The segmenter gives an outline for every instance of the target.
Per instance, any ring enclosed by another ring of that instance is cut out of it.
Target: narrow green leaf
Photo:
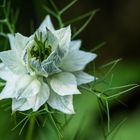
[[[15,25],[18,19],[19,15],[19,9],[17,9],[14,15],[13,20],[13,24]]]
[[[90,89],[84,86],[78,86],[83,89],[96,96],[99,98],[101,95],[102,94],[98,92],[97,94],[97,92]]]
[[[12,103],[8,102],[6,103],[5,103],[0,106],[2,108],[6,108],[4,107],[10,106],[10,104]]]
[[[111,65],[115,66],[113,65],[117,66],[115,65],[123,59],[121,58],[114,60],[101,66],[100,65],[100,69],[105,68]]]
[[[9,18],[11,11],[10,13],[11,9],[11,3],[12,2],[8,1],[6,6],[4,8],[5,17],[9,20]]]
[[[78,0],[74,0],[66,6],[60,11],[60,16],[62,14],[75,4]]]
[[[130,84],[126,85],[114,87],[109,88],[103,91],[103,93],[107,92],[111,90],[116,90],[125,88],[137,86],[137,84]]]
[[[59,11],[56,5],[53,0],[49,0],[52,6],[57,13],[59,13]]]
[[[136,85],[132,87],[118,93],[113,95],[111,95],[106,98],[111,99],[112,99],[124,94],[127,92],[128,92],[140,86],[138,85]]]
[[[15,127],[11,129],[13,131],[14,130],[25,121],[28,117],[27,115],[26,117],[19,122]]]
[[[52,115],[53,114],[49,114],[51,120],[58,133],[59,138],[62,139],[63,137],[63,136],[60,131]]]
[[[118,63],[119,62],[123,59],[118,59],[113,61],[112,61],[100,67],[100,69],[103,68],[107,67],[111,65],[112,65],[109,69],[105,74],[102,79],[104,79],[111,73]]]
[[[28,118],[24,123],[21,129],[20,130],[19,135],[21,135],[21,133],[22,133],[24,128],[29,120]]]
[[[65,122],[63,126],[62,127],[64,128],[69,124],[73,117],[74,116],[70,116],[69,119],[65,120]]]
[[[73,40],[76,36],[77,36],[83,31],[93,18],[96,13],[96,11],[93,11],[88,19],[79,30],[75,33],[74,34],[72,37]]]
[[[90,50],[90,52],[94,52],[98,50],[107,44],[105,43],[107,42],[103,42],[101,43],[93,48],[94,49]]]
[[[45,6],[42,7],[50,14],[56,18],[58,18],[57,14],[54,12],[49,8],[45,5]]]
[[[21,115],[27,116],[29,114],[22,112],[19,111],[18,113],[23,114]]]
[[[111,136],[112,134],[111,139],[112,140],[114,139],[116,134],[117,134],[120,129],[124,124],[126,122],[127,118],[125,118],[113,128],[108,135],[109,138],[110,134]]]
[[[84,19],[88,17],[94,12],[97,12],[101,9],[95,9],[97,10],[93,10],[89,12],[75,18],[65,22],[64,24],[65,26],[71,24],[75,23]]]

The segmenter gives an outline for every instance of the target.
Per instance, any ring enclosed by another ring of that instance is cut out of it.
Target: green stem
[[[90,22],[96,13],[96,11],[93,11],[89,18],[88,19],[84,24],[72,37],[72,39],[73,39],[81,33],[86,27]]]
[[[10,32],[14,35],[14,31],[10,23],[9,22],[8,20],[7,22],[7,26]]]
[[[31,117],[28,129],[26,137],[26,140],[32,140],[34,128],[35,122],[35,117]]]
[[[9,15],[8,11],[6,11],[5,7],[4,9],[4,13],[5,17],[7,20],[6,24],[10,32],[14,35],[14,31],[9,21]]]
[[[57,18],[59,25],[59,27],[62,28],[64,27],[63,20],[62,22],[61,14],[59,12]]]

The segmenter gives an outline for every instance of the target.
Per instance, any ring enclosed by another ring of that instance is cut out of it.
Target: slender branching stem
[[[35,122],[35,117],[33,115],[30,119],[30,121],[27,133],[26,138],[26,140],[33,140],[33,134]]]

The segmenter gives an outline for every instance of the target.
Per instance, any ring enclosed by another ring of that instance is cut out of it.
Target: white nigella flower
[[[0,52],[0,59],[3,61],[0,65],[0,78],[6,81],[6,84],[0,95],[0,99],[12,98],[12,111],[23,111],[31,109],[34,111],[38,110],[43,104],[47,103],[53,108],[68,114],[74,113],[73,104],[73,94],[79,94],[80,92],[77,87],[79,85],[91,82],[96,78],[82,71],[86,65],[96,57],[96,54],[86,52],[79,50],[81,44],[80,40],[71,41],[71,31],[70,26],[56,30],[54,28],[51,21],[49,16],[46,16],[43,22],[37,31],[31,37],[26,37],[18,33],[14,36],[10,34],[8,35],[10,40],[11,50]]]

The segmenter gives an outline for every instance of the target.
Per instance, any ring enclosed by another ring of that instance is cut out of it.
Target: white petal
[[[15,37],[16,41],[16,51],[17,51],[19,55],[21,55],[27,44],[30,38],[24,36],[19,33],[16,33]]]
[[[12,111],[14,112],[18,110],[21,111],[25,111],[31,109],[31,107],[28,103],[26,99],[24,98],[18,100],[14,98],[12,100]]]
[[[82,71],[78,71],[80,72],[75,72],[74,74],[77,79],[77,84],[79,85],[88,83],[95,80],[95,77],[92,76]]]
[[[57,94],[52,91],[51,92],[50,96],[47,102],[51,107],[67,114],[72,114],[76,113],[74,112],[73,103],[73,96],[72,95],[62,96],[61,96]]]
[[[34,39],[34,34],[29,37],[24,36],[19,33],[16,33],[15,38],[15,46],[14,50],[15,50],[18,56],[21,60],[22,61],[24,54],[25,56],[25,51],[28,46],[29,48],[35,44]]]
[[[11,98],[15,98],[14,89],[15,89],[15,85],[14,81],[13,83],[8,81],[0,94],[0,100],[3,99]],[[14,79],[13,78],[13,80],[14,80]]]
[[[33,111],[37,111],[48,99],[50,94],[50,90],[47,84],[46,83],[42,83],[42,85],[39,92],[36,96],[30,98],[32,98],[32,102],[29,98],[28,102],[33,105],[32,107]]]
[[[77,84],[75,76],[72,74],[67,72],[63,72],[52,76],[50,83],[51,86],[54,91],[58,94],[62,96],[75,94],[79,94],[80,93],[78,89],[77,88]]]
[[[48,100],[50,92],[49,89],[48,85],[46,83],[42,83],[41,88],[40,86],[40,91],[35,95],[31,96],[27,98],[28,102],[28,103],[31,107],[33,110],[34,111],[38,110],[40,107],[41,106]]]
[[[14,50],[15,48],[16,42],[15,44],[15,39],[14,35],[10,34],[8,34],[8,36],[10,44],[11,49]]]
[[[15,34],[16,44],[16,45],[22,49],[24,49],[28,40],[28,37],[21,35],[23,34],[17,33]]]
[[[70,72],[83,70],[87,64],[91,61],[96,58],[97,55],[92,53],[87,52],[79,50],[75,51],[75,50],[71,51],[70,51],[66,57],[62,60],[62,63],[61,68],[66,71],[69,71]]]
[[[25,76],[19,80],[19,83],[17,83],[17,87],[15,95],[16,94],[17,94],[19,99],[22,98],[27,98],[35,95],[39,92],[41,85],[41,83],[37,80],[36,79],[34,80],[29,76]]]
[[[59,30],[55,30],[57,31],[53,32],[56,37],[58,38],[59,42],[60,51],[61,50],[65,50],[67,52],[69,49],[71,37],[71,30],[69,25],[68,27],[62,28]]]
[[[42,32],[45,32],[46,30],[46,26],[49,30],[54,31],[55,30],[50,17],[51,16],[47,15],[39,27],[39,29],[38,30]]]
[[[55,37],[55,35],[51,30],[47,29],[47,33],[48,39],[46,44],[47,46],[45,47],[51,46],[52,51],[56,50],[56,49],[59,44],[59,39],[58,39],[56,35]],[[46,35],[46,32],[43,33]]]
[[[70,44],[70,51],[75,50],[79,50],[81,46],[81,40],[73,40],[75,41],[71,41]]]
[[[11,75],[6,75],[8,76],[6,85],[2,91],[0,95],[0,99],[9,98],[18,98],[22,93],[25,89],[28,84],[29,84],[31,80],[30,76],[22,75],[15,75],[11,73]]]
[[[12,50],[10,50],[6,51],[0,52],[0,59],[3,61],[4,65],[8,67],[12,72],[19,73],[26,73],[26,70],[24,66],[20,60],[20,59],[17,55],[16,51]]]
[[[48,100],[50,92],[49,89],[48,85],[46,83],[42,83],[41,88],[40,86],[40,90],[37,94],[33,94],[32,97],[30,92],[30,95],[25,98],[17,99],[14,98],[12,104],[12,110],[14,111],[18,110],[20,111],[24,111],[29,109],[33,109],[33,111],[36,111]]]
[[[14,74],[6,67],[5,67],[3,63],[0,63],[0,78],[6,81],[7,81],[12,78],[10,77]]]

